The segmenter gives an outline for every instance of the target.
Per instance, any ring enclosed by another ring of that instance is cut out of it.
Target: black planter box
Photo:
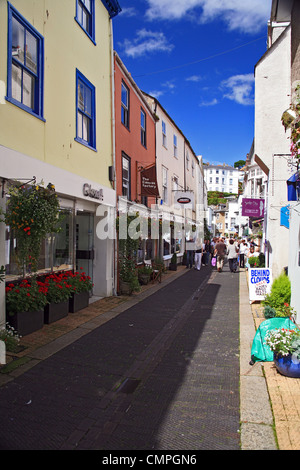
[[[177,264],[175,263],[170,263],[169,266],[169,270],[176,271],[177,271]]]
[[[89,306],[89,292],[87,291],[85,292],[77,293],[73,294],[69,300],[69,312],[72,313],[76,313],[76,312],[85,308]]]
[[[66,301],[58,303],[51,303],[46,305],[44,309],[44,322],[45,324],[49,324],[67,316],[69,312],[69,300]]]
[[[44,310],[42,310],[27,312],[19,312],[13,315],[14,316],[7,315],[7,322],[17,331],[18,335],[25,336],[29,334],[42,328],[44,324]]]

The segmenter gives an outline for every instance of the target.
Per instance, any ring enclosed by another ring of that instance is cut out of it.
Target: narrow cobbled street
[[[221,274],[207,266],[198,271],[191,269],[161,289],[45,360],[0,388],[1,423],[0,440],[2,449],[53,449],[138,450],[229,450],[239,449],[239,275],[229,272],[227,264]]]

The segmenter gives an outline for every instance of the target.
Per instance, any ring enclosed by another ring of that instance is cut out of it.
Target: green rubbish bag
[[[292,320],[288,317],[284,318],[280,317],[268,319],[262,322],[256,332],[255,336],[253,340],[251,351],[251,359],[252,363],[262,361],[269,362],[273,361],[273,352],[268,345],[265,344],[265,337],[268,331],[276,329],[284,328],[293,330],[298,328]]]

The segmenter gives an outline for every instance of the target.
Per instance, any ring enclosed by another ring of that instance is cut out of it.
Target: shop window
[[[44,41],[42,36],[13,8],[11,4],[8,4],[8,66],[7,89],[7,100],[39,118],[43,120],[43,92],[44,84],[43,79],[44,57]]]
[[[38,267],[38,271],[41,272],[57,270],[67,270],[73,268],[73,258],[74,254],[73,243],[73,214],[72,210],[62,209],[63,217],[61,221],[60,230],[58,233],[52,234],[45,238],[42,243],[40,257]],[[14,278],[23,274],[21,267],[17,263],[16,253],[18,248],[17,241],[15,237],[14,231],[7,226],[6,231],[5,245],[6,253],[6,279],[14,279]]]
[[[76,74],[76,99],[77,133],[75,140],[84,145],[96,150],[96,138],[95,107],[95,88],[77,69]]]
[[[95,43],[95,15],[94,10],[95,12],[94,0],[76,0],[76,16],[75,18],[78,23],[91,40]]]

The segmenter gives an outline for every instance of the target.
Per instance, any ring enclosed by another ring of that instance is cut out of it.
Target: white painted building
[[[238,169],[224,163],[223,165],[204,164],[204,176],[208,191],[216,191],[230,193],[234,194],[238,194],[239,185],[239,181],[242,174],[241,170]]]
[[[177,125],[156,98],[144,93],[146,99],[157,119],[156,126],[156,158],[157,180],[160,196],[158,203],[158,209],[162,220],[170,220],[171,224],[170,231],[167,226],[163,232],[160,249],[160,255],[164,258],[166,266],[175,252],[181,258],[185,250],[185,238],[188,234],[177,229],[181,223],[185,228],[189,223],[190,226],[199,225],[201,221],[196,219],[200,214],[202,226],[204,214],[195,212],[198,207],[204,207],[204,176],[202,166],[202,159],[198,158],[192,148],[189,142]],[[184,208],[180,207],[176,204],[176,192],[181,191],[191,195],[193,203],[193,207]]]
[[[264,173],[263,177],[268,179],[266,196],[265,200],[264,235],[267,242],[266,248],[266,262],[273,272],[273,278],[277,277],[288,264],[289,242],[289,230],[280,223],[280,209],[287,205],[287,187],[286,182],[291,174],[287,163],[290,155],[290,142],[281,121],[283,111],[289,108],[291,88],[291,28],[285,17],[284,22],[274,15],[269,24],[269,39],[268,48],[266,52],[255,66],[255,135],[254,158]],[[257,187],[253,182],[253,191],[257,191]],[[257,171],[257,166],[251,169]]]

